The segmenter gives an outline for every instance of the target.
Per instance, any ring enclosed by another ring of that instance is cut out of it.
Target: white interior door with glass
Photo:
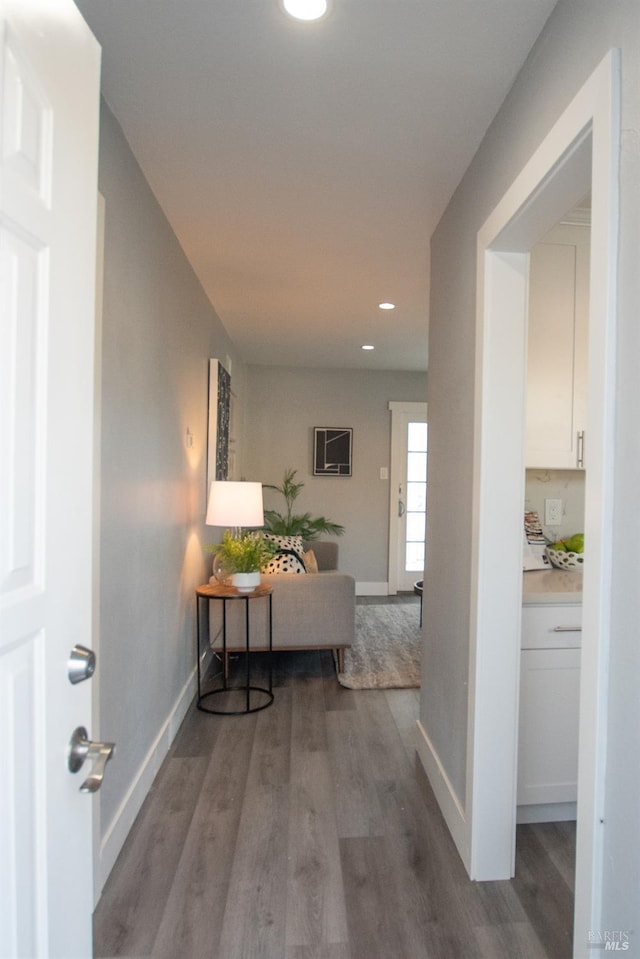
[[[91,681],[94,665],[90,652],[92,599],[92,494],[95,266],[100,49],[71,0],[3,0],[0,10],[0,350],[0,956],[15,959],[84,959],[92,954],[92,793],[108,757],[82,734],[91,727]],[[81,773],[72,772],[85,759]]]
[[[417,581],[423,579],[424,568],[427,495],[427,464],[428,446],[427,404],[390,402],[391,420],[391,449],[389,551],[389,594],[412,590]]]

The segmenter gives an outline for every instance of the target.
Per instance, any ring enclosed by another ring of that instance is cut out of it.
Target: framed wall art
[[[207,456],[207,491],[214,480],[229,480],[229,455],[231,404],[231,376],[218,359],[209,359],[208,443]]]
[[[352,473],[352,450],[353,430],[349,428],[337,428],[315,427],[314,432],[313,473],[317,476],[327,476],[350,477]]]

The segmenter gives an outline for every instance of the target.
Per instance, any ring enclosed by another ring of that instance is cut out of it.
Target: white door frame
[[[388,405],[391,415],[389,507],[389,544],[388,567],[388,595],[395,595],[398,590],[398,578],[397,574],[400,524],[397,513],[398,489],[405,466],[401,461],[399,432],[401,427],[400,417],[406,415],[415,416],[417,420],[427,419],[427,402],[413,402],[389,401]]]
[[[587,930],[600,928],[602,864],[602,819],[606,753],[606,684],[610,623],[610,573],[613,484],[614,402],[619,126],[619,56],[611,50],[586,82],[479,231],[477,246],[477,346],[469,702],[466,814],[468,847],[465,852],[471,878],[486,880],[513,876],[515,857],[519,651],[521,608],[521,530],[524,495],[524,447],[528,250],[592,186],[592,224],[588,406],[589,458],[586,472],[585,529],[589,561],[585,566],[584,584],[575,919],[576,950],[583,948]],[[488,532],[499,528],[503,532],[498,543]]]

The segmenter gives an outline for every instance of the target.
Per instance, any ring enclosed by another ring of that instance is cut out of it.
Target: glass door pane
[[[405,550],[405,572],[424,572],[427,490],[427,424],[423,422],[409,422],[407,432],[407,460]]]

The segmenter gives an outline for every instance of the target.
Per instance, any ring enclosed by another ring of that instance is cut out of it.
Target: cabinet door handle
[[[577,442],[576,446],[577,456],[577,468],[584,468],[584,442],[585,432],[586,431],[582,430],[577,432]]]
[[[557,633],[568,632],[582,632],[582,626],[565,626],[559,625],[561,626],[556,626],[552,628],[552,631]]]

